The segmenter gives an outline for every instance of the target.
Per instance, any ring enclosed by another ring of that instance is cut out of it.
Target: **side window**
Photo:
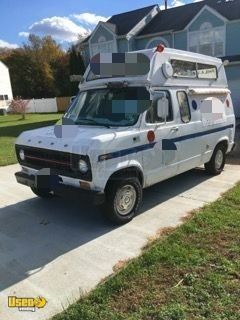
[[[157,108],[152,105],[149,109],[146,116],[146,122],[149,123],[160,123],[165,121],[165,119],[158,117],[157,112]],[[167,91],[161,91],[164,92],[166,95],[166,97],[168,101],[169,105],[168,117],[167,117],[166,121],[168,122],[173,121],[173,116],[172,103],[170,95],[171,94]]]
[[[179,103],[180,114],[182,122],[186,123],[190,122],[191,118],[191,116],[188,99],[187,95],[185,91],[178,91],[177,94],[178,103]]]
[[[196,64],[195,62],[176,60],[171,60],[171,62],[173,70],[173,77],[187,78],[191,78],[195,79],[197,77],[196,70]]]

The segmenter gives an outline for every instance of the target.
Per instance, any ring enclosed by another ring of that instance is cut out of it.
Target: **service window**
[[[185,91],[178,91],[177,94],[178,103],[179,103],[180,114],[182,122],[186,123],[190,122],[191,118],[191,116],[189,104],[187,95]]]
[[[193,62],[178,60],[171,60],[171,64],[173,69],[173,77],[186,78],[191,78],[195,79],[197,77],[196,70],[196,64],[197,63]]]
[[[197,66],[197,75],[199,79],[210,79],[216,80],[218,78],[217,69],[216,67],[212,65],[202,64],[198,63]]]
[[[165,122],[165,119],[161,118],[158,117],[157,112],[157,108],[152,105],[149,109],[146,116],[146,122],[149,123],[160,123]],[[169,105],[168,118],[167,116],[166,122],[170,122],[173,121],[173,114],[172,103],[170,95],[171,94],[167,91],[162,91],[160,92],[164,92],[168,101]]]

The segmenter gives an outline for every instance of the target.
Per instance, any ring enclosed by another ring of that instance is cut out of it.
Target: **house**
[[[161,43],[168,47],[196,52],[209,55],[216,56],[229,61],[226,70],[229,86],[232,92],[232,96],[236,115],[240,118],[240,0],[205,0],[178,7],[161,10],[157,4],[150,6],[112,16],[107,22],[99,22],[91,34],[80,43],[78,44],[78,48],[83,56],[86,65],[92,56],[100,52],[124,52],[148,48],[152,48]]]
[[[12,100],[13,97],[11,84],[8,67],[0,61],[0,108],[6,106],[8,101],[11,100]]]

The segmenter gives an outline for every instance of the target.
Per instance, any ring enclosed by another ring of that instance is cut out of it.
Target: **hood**
[[[122,132],[127,130],[120,128],[110,128],[90,126],[64,125],[56,125],[37,129],[31,130],[23,132],[16,140],[16,144],[40,148],[55,150],[66,152],[82,154],[87,154],[90,147],[94,149],[98,147],[99,143],[104,143],[109,145],[111,141],[115,140],[116,136]]]

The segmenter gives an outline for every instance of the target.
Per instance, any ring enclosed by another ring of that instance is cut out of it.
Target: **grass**
[[[16,139],[20,134],[21,132],[45,126],[52,125],[63,115],[58,114],[27,114],[25,120],[21,120],[21,115],[14,115],[0,116],[0,166],[12,164],[18,162],[15,155],[14,144]]]
[[[82,298],[63,312],[53,318],[53,320],[161,320],[205,319],[212,320],[240,320],[240,183],[234,188],[226,193],[221,199],[191,214],[186,222],[175,230],[165,230],[160,239],[155,240],[145,248],[142,255],[128,263],[115,275],[101,284],[87,296]]]

